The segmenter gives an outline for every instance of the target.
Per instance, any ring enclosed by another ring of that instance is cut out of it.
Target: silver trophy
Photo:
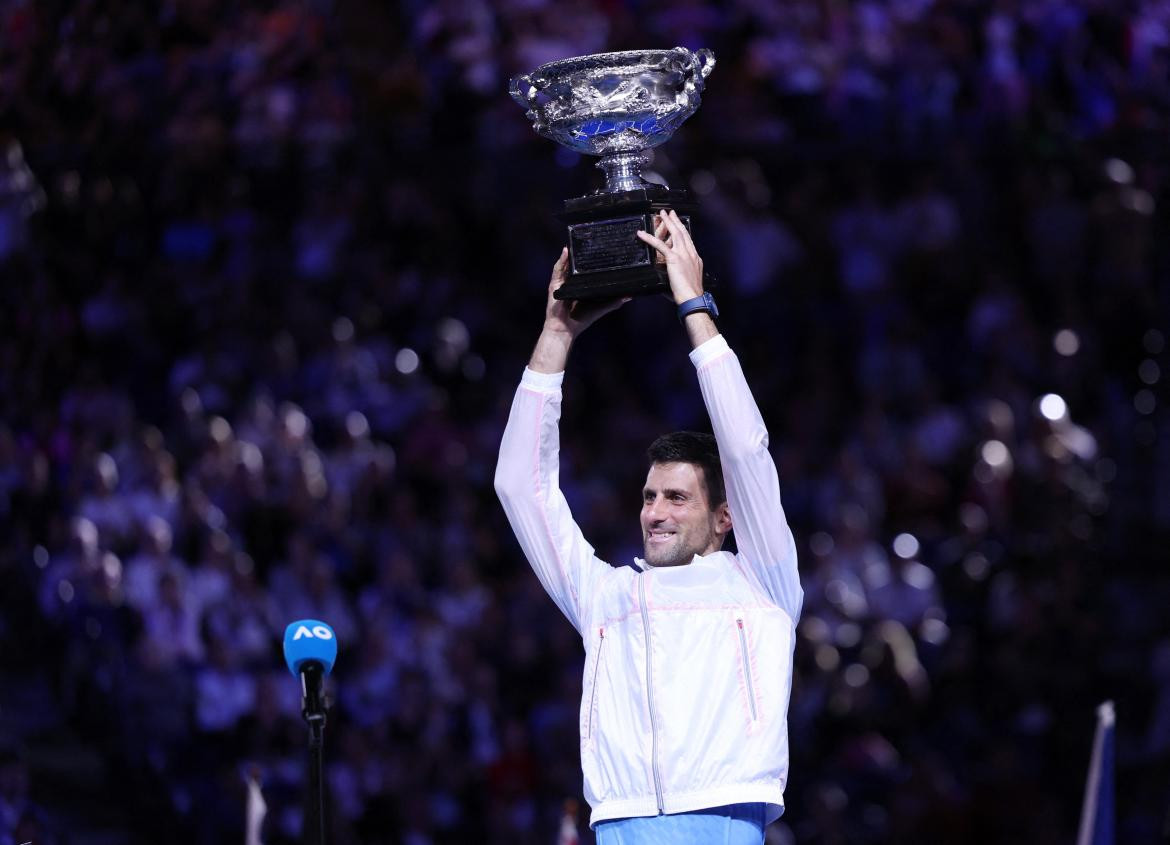
[[[653,231],[652,215],[662,208],[674,208],[688,225],[697,203],[689,191],[643,181],[639,169],[650,160],[645,151],[666,141],[698,107],[705,82],[716,62],[712,51],[677,47],[671,50],[640,50],[590,55],[552,62],[510,80],[510,94],[526,111],[537,133],[575,151],[602,157],[597,165],[607,176],[604,187],[590,195],[566,200],[559,218],[567,223],[570,254],[569,278],[556,295],[562,299],[594,299],[668,291],[665,272],[652,249],[634,235],[639,229]]]

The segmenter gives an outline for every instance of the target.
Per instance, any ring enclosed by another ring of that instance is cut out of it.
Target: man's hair
[[[689,463],[697,466],[703,470],[702,475],[708,498],[709,508],[713,511],[726,500],[726,496],[717,442],[714,436],[708,433],[688,431],[679,431],[660,436],[648,448],[647,455],[651,464],[681,463]]]

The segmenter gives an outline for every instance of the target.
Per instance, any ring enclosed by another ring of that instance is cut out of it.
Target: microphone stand
[[[323,749],[326,709],[323,691],[323,668],[319,662],[309,661],[303,665],[301,672],[302,686],[304,695],[302,715],[309,727],[309,781],[305,804],[304,845],[326,845],[325,791],[323,773]]]

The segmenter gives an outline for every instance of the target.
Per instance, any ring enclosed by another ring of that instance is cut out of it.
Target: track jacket
[[[653,568],[636,558],[633,566],[613,567],[598,558],[574,521],[559,486],[559,425],[562,375],[525,370],[502,441],[495,486],[520,545],[545,590],[582,636],[586,653],[579,726],[585,797],[592,807],[591,826],[608,819],[678,813],[738,802],[766,802],[768,823],[781,815],[789,758],[786,718],[791,684],[795,626],[802,603],[794,543],[782,509],[776,468],[767,450],[768,435],[738,361],[722,336],[715,336],[691,352],[720,453],[737,551],[696,556],[689,565]]]

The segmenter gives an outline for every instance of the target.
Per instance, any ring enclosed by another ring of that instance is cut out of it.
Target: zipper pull
[[[742,619],[736,619],[738,628],[742,631],[744,627]]]
[[[603,640],[604,638],[604,627],[599,627],[599,639]]]

